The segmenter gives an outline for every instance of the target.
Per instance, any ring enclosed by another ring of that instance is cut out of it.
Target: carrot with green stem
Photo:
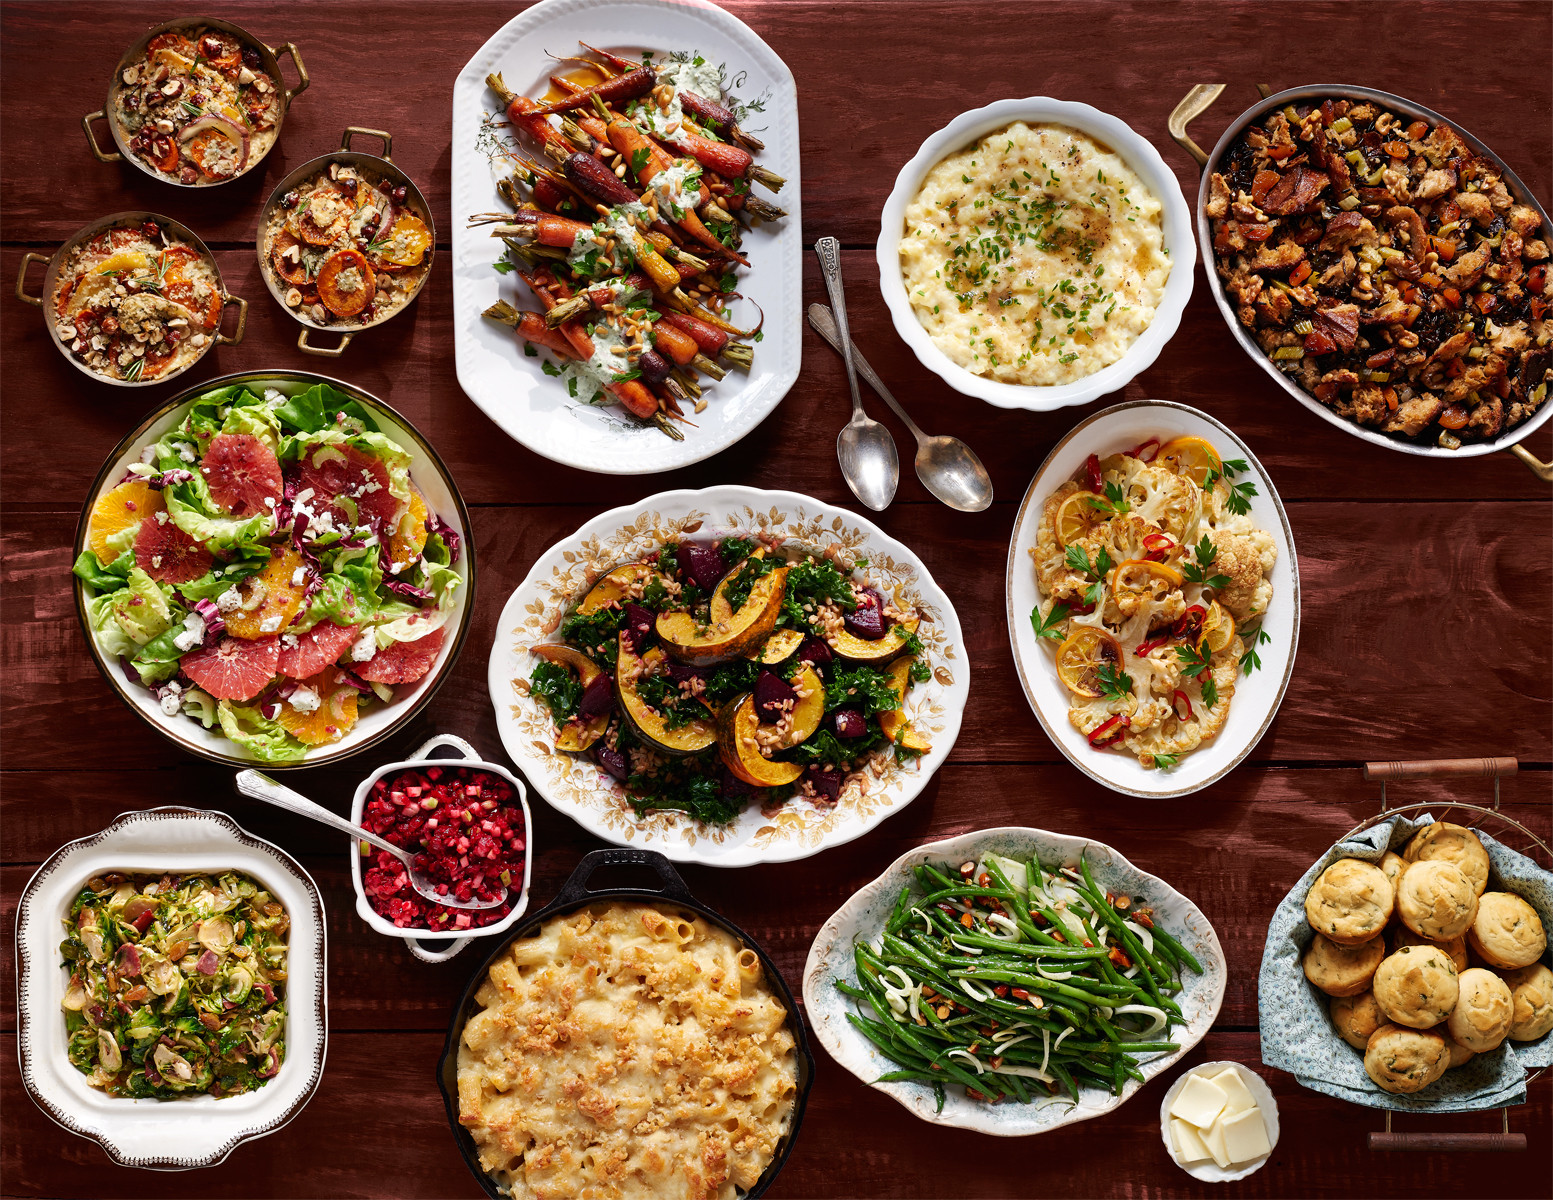
[[[598,85],[587,88],[547,105],[540,106],[537,111],[542,115],[561,113],[587,107],[595,101],[612,104],[641,98],[651,92],[656,83],[656,76],[650,67],[639,66],[633,70],[615,76]]]

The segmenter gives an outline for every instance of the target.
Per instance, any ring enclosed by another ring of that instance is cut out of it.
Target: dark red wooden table
[[[1342,79],[1402,93],[1452,116],[1497,149],[1543,201],[1553,196],[1553,7],[1536,4],[1038,4],[749,0],[728,4],[785,58],[799,82],[808,242],[828,233],[844,242],[855,340],[925,427],[963,435],[991,468],[999,500],[980,515],[956,515],[929,499],[908,469],[882,527],[915,548],[957,604],[974,667],[965,725],[951,761],[915,803],[862,840],[800,863],[730,872],[687,867],[690,888],[762,941],[794,984],[818,924],[910,845],[982,827],[1026,823],[1101,838],[1192,896],[1213,920],[1230,959],[1230,982],[1218,1025],[1186,1063],[1229,1057],[1259,1068],[1256,974],[1271,910],[1316,854],[1378,806],[1378,789],[1359,778],[1364,759],[1518,755],[1523,771],[1505,784],[1505,809],[1549,837],[1552,540],[1549,489],[1507,454],[1442,464],[1375,450],[1317,420],[1276,389],[1236,348],[1201,279],[1177,337],[1124,397],[1164,397],[1202,406],[1238,430],[1268,467],[1288,507],[1304,579],[1303,643],[1282,713],[1249,760],[1225,780],[1189,798],[1156,805],[1106,793],[1070,766],[1041,732],[1013,679],[1001,598],[1005,551],[1016,506],[1037,464],[1078,415],[1008,413],[959,396],[920,368],[893,332],[873,280],[879,210],[898,169],[924,137],[962,111],[1002,97],[1045,93],[1114,111],[1157,144],[1194,196],[1197,168],[1165,134],[1167,113],[1193,82],[1227,80],[1226,96],[1193,130],[1206,143],[1255,95],[1254,86]],[[220,11],[270,42],[298,42],[313,77],[262,172],[215,194],[179,192],[89,156],[78,121],[101,103],[111,65],[140,30],[188,9],[165,3],[7,3],[0,7],[0,279],[102,213],[143,206],[186,221],[214,247],[231,288],[252,300],[245,343],[210,354],[194,376],[278,366],[336,372],[397,405],[435,441],[471,505],[481,576],[471,640],[437,701],[378,758],[307,773],[307,791],[343,811],[359,775],[437,731],[456,731],[499,756],[484,667],[499,609],[538,553],[599,511],[666,487],[771,483],[850,505],[830,447],[847,407],[839,360],[807,333],[803,373],[782,407],[739,446],[680,473],[643,479],[588,476],[541,460],[504,438],[462,394],[453,375],[450,276],[439,267],[415,308],[329,364],[306,358],[261,283],[252,248],[257,209],[277,180],[355,123],[393,131],[396,159],[426,190],[441,230],[449,228],[450,89],[457,69],[521,4],[479,2],[270,3],[221,5]],[[477,1196],[453,1145],[432,1072],[472,956],[427,966],[357,919],[340,839],[233,797],[229,772],[179,755],[132,716],[98,676],[72,612],[70,542],[85,492],[104,455],[159,396],[89,383],[58,356],[37,313],[6,298],[3,313],[3,594],[0,651],[4,920],[39,860],[130,808],[177,801],[221,808],[299,856],[323,888],[330,913],[330,1050],[320,1090],[292,1125],[235,1151],[223,1166],[175,1176],[115,1168],[95,1144],[57,1129],[24,1095],[14,1054],[0,1055],[0,1185],[8,1196]],[[924,1125],[818,1053],[818,1073],[803,1131],[775,1194],[790,1196],[1176,1195],[1202,1192],[1168,1161],[1157,1132],[1162,1078],[1111,1117],[1013,1143]],[[1548,1196],[1553,1079],[1539,1079],[1510,1124],[1532,1136],[1523,1155],[1381,1155],[1365,1148],[1382,1115],[1312,1093],[1263,1067],[1282,1109],[1282,1141],[1268,1166],[1224,1195]],[[533,903],[544,904],[595,838],[537,803]],[[1498,1114],[1399,1119],[1401,1129],[1495,1130]],[[7,943],[0,968],[0,1024],[14,1029],[14,954]],[[1440,802],[1486,784],[1416,784],[1406,796]],[[816,267],[806,260],[807,299],[823,299]],[[1546,428],[1529,445],[1546,460],[1553,446]]]

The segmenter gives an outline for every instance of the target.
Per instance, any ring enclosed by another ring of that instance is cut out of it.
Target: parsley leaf
[[[1205,704],[1210,708],[1217,704],[1218,696],[1216,683],[1210,675],[1202,681],[1202,697]]]
[[[1121,486],[1113,481],[1106,481],[1104,485],[1105,498],[1096,497],[1091,503],[1094,507],[1104,509],[1114,514],[1119,515],[1131,512],[1131,505],[1125,498],[1125,493]]]
[[[1064,603],[1058,602],[1053,604],[1047,615],[1043,618],[1038,607],[1032,609],[1030,617],[1037,638],[1046,638],[1059,642],[1065,641],[1065,635],[1061,627],[1070,615],[1069,606]]]
[[[1157,753],[1153,756],[1154,760],[1155,769],[1162,770],[1168,770],[1176,766],[1179,761],[1180,755],[1167,753]]]
[[[1197,562],[1183,564],[1182,570],[1185,578],[1189,581],[1198,583],[1209,589],[1222,589],[1230,583],[1230,578],[1222,574],[1209,575],[1208,572],[1216,561],[1218,550],[1206,534],[1193,549]]]
[[[1239,515],[1247,514],[1250,510],[1250,498],[1259,494],[1255,483],[1249,480],[1244,482],[1232,485],[1229,496],[1226,498],[1225,505],[1230,512]]]
[[[1248,648],[1238,662],[1243,673],[1249,674],[1263,665],[1255,647],[1260,644],[1270,643],[1272,637],[1263,629],[1259,628],[1253,632],[1245,633]]]
[[[1184,644],[1176,646],[1176,652],[1182,667],[1182,674],[1186,677],[1196,677],[1211,670],[1211,654],[1206,648],[1196,645]]]
[[[640,175],[648,163],[651,154],[645,146],[632,152],[630,159],[630,168],[633,174]]]
[[[562,370],[548,359],[541,362],[541,369],[546,376],[557,377],[562,374]]]
[[[1109,697],[1122,698],[1133,693],[1133,680],[1129,674],[1118,671],[1114,664],[1103,661],[1098,667],[1097,674],[1102,693]]]
[[[1094,575],[1087,552],[1080,546],[1073,544],[1067,547],[1065,554],[1065,562],[1075,570],[1088,575]]]

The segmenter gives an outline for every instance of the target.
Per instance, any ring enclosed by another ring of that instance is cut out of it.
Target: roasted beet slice
[[[614,703],[613,677],[601,672],[585,687],[579,705],[579,714],[585,718],[590,718],[609,711]]]
[[[818,668],[828,667],[832,662],[833,654],[827,643],[814,638],[809,638],[803,644],[798,653],[799,661],[808,663]]]
[[[624,752],[617,748],[612,748],[601,738],[592,748],[593,756],[603,770],[620,782],[626,782],[630,773],[628,760]]]
[[[758,676],[754,690],[754,704],[760,721],[766,723],[777,723],[797,702],[797,692],[772,671],[764,670]]]
[[[861,640],[880,640],[885,635],[885,625],[883,611],[883,599],[878,591],[870,588],[863,591],[863,595],[856,609],[844,616],[846,630]]]
[[[838,769],[815,764],[808,767],[805,771],[803,778],[813,789],[816,803],[835,803],[838,799],[844,779],[843,773]]]
[[[625,607],[624,631],[630,635],[633,653],[641,654],[644,643],[654,630],[656,619],[652,611],[640,605],[629,603]]]
[[[833,722],[836,734],[839,738],[852,739],[863,737],[867,731],[866,720],[858,710],[849,708],[837,710],[833,715]]]
[[[728,570],[723,554],[717,547],[708,543],[680,542],[676,550],[676,560],[680,573],[692,582],[705,593],[711,594]]]
[[[735,800],[746,800],[756,795],[761,790],[738,778],[723,766],[719,782],[720,792],[722,796]]]

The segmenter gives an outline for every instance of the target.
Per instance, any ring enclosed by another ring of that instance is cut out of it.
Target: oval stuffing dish
[[[1404,440],[1456,450],[1463,442],[1491,440],[1532,416],[1546,401],[1553,357],[1547,288],[1549,246],[1539,211],[1511,190],[1498,163],[1477,153],[1451,126],[1397,115],[1377,101],[1334,98],[1272,110],[1233,141],[1211,176],[1206,212],[1211,221],[1216,268],[1238,317],[1277,368],[1340,417]]]

